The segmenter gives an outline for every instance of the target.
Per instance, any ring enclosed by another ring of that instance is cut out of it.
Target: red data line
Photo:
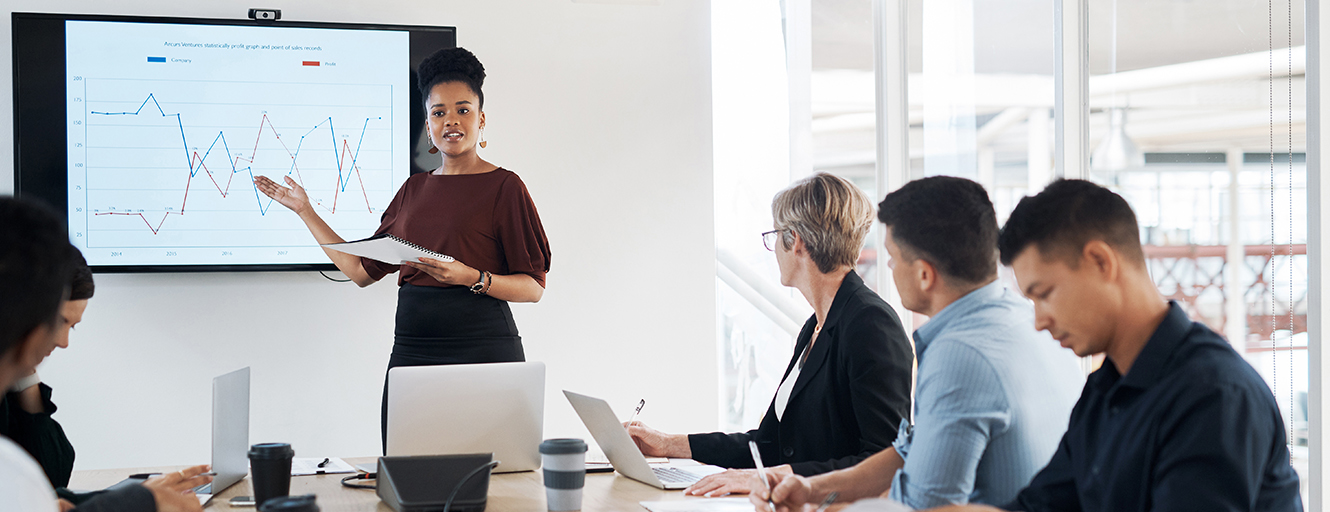
[[[190,166],[184,194],[179,212],[166,212],[155,227],[142,213],[105,212],[94,213],[95,216],[108,215],[139,216],[154,234],[158,234],[169,215],[184,215],[195,170],[199,169],[206,173],[223,199],[229,197],[229,189],[233,182],[237,169],[243,161],[252,169],[266,125],[268,130],[287,153],[291,160],[291,168],[301,186],[305,186],[295,155],[285,143],[265,112],[261,118],[252,150],[248,157],[237,155],[232,160],[232,171],[225,187],[221,186],[208,168],[201,155],[196,150],[191,153]],[[348,142],[344,138],[338,161],[337,170],[337,180],[334,190],[334,200],[332,209],[324,208],[335,215],[343,177],[344,170],[344,162],[353,161],[354,156]],[[356,174],[368,212],[373,212],[357,165],[352,165],[351,170]]]

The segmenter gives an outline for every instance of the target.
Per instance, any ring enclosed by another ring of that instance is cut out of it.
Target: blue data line
[[[153,103],[162,117],[175,117],[181,138],[183,148],[191,178],[195,177],[198,170],[208,158],[218,141],[222,143],[228,158],[232,173],[246,172],[250,177],[250,184],[255,194],[261,216],[266,214],[274,201],[271,197],[265,207],[257,187],[253,183],[254,177],[252,160],[249,166],[242,169],[236,166],[235,158],[231,153],[223,131],[219,130],[217,135],[200,159],[200,165],[197,169],[193,164],[186,135],[183,129],[183,122],[181,113],[167,114],[155,97],[155,93],[150,93],[134,112],[111,112],[89,111],[90,114],[108,116],[138,116],[149,102]],[[292,156],[292,161],[286,175],[291,176],[294,172],[297,160],[305,138],[327,123],[329,130],[338,173],[339,190],[344,193],[348,185],[351,172],[342,166],[341,149],[338,145],[332,116],[331,116],[302,135]],[[356,165],[370,118],[366,118],[351,163],[352,169]]]

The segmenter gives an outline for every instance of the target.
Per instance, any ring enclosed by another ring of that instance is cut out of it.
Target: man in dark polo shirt
[[[1133,212],[1119,195],[1085,180],[1058,180],[1036,196],[1024,198],[1010,216],[999,238],[1001,263],[1012,266],[1023,294],[1034,301],[1036,326],[1081,356],[1106,353],[1104,365],[1091,375],[1071,415],[1069,427],[1052,459],[1005,509],[1027,511],[1136,511],[1161,510],[1230,511],[1302,511],[1298,478],[1289,463],[1284,424],[1271,391],[1252,367],[1221,337],[1203,325],[1190,321],[1179,305],[1163,299],[1148,273]]]

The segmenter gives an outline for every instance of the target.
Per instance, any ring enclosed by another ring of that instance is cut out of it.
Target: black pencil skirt
[[[388,364],[388,369],[401,366],[418,366],[510,362],[523,362],[525,358],[521,340],[508,303],[490,296],[473,294],[467,287],[437,287],[403,284],[399,290],[393,348]],[[386,375],[381,410],[381,427],[383,447],[386,453],[388,385]]]

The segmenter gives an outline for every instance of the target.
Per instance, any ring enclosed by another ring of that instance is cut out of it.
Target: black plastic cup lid
[[[583,453],[587,451],[587,445],[582,439],[572,438],[557,438],[543,441],[539,448],[539,453],[552,455],[563,454],[570,454]]]
[[[289,443],[263,443],[252,445],[247,455],[251,459],[279,459],[290,458],[294,456],[294,452]]]
[[[267,500],[259,508],[259,512],[321,512],[316,502],[316,496],[312,494],[307,495],[297,496],[278,497]]]

